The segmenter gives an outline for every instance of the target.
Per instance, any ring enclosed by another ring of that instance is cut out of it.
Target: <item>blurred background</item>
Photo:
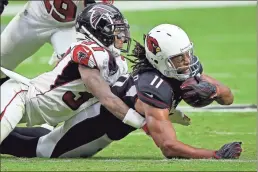
[[[249,111],[243,111],[245,105],[257,105],[256,91],[257,85],[256,78],[257,74],[256,33],[256,1],[115,1],[114,5],[118,7],[124,14],[130,23],[131,29],[131,36],[142,43],[143,34],[149,32],[153,27],[162,23],[169,23],[177,25],[185,30],[194,44],[194,52],[199,58],[204,67],[204,72],[209,75],[219,80],[230,87],[235,97],[234,105],[238,105],[239,109],[232,112],[229,110],[221,108],[220,111],[190,112],[186,114],[192,118],[192,123],[190,127],[175,126],[179,139],[186,143],[199,147],[218,148],[226,142],[237,140],[242,140],[244,149],[243,155],[240,160],[231,163],[188,161],[174,161],[171,165],[171,162],[155,161],[163,159],[161,153],[155,146],[150,138],[141,136],[142,132],[138,131],[120,142],[112,144],[109,148],[99,153],[93,163],[89,160],[88,165],[79,161],[73,161],[74,164],[78,163],[82,169],[88,168],[92,170],[96,169],[101,170],[124,170],[125,165],[127,170],[186,170],[217,170],[222,168],[229,171],[240,170],[254,171],[257,162],[256,149],[256,108]],[[53,49],[49,44],[45,44],[38,52],[18,66],[16,71],[30,78],[38,75],[43,72],[51,70],[53,66],[48,66],[48,61],[53,53]],[[1,18],[1,30],[5,27],[17,12],[21,10],[26,1],[10,1],[10,5],[6,9]],[[42,165],[41,170],[49,170],[42,161],[36,159],[31,165],[33,170],[34,164]],[[2,165],[5,161],[5,169],[19,169],[12,166],[11,162],[6,159],[2,160]],[[101,161],[101,158],[108,159],[112,158],[119,159],[115,162]],[[63,170],[72,170],[73,166],[64,166]],[[142,165],[137,165],[137,158]],[[150,161],[143,161],[147,158]],[[125,161],[119,161],[120,158]],[[52,166],[58,166],[58,163]],[[181,105],[186,106],[183,102]],[[155,157],[153,161],[151,159]]]

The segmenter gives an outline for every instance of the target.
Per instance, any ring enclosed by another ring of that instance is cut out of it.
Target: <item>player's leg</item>
[[[68,49],[73,42],[76,42],[76,36],[75,27],[72,27],[68,28],[61,28],[56,31],[51,37],[51,43],[53,47],[55,52],[53,54],[49,62],[50,65],[54,64],[58,62],[62,56]]]
[[[42,127],[16,127],[6,138],[2,143],[0,146],[0,153],[3,154],[7,154],[12,155],[18,157],[36,157],[36,150],[39,138],[51,132],[52,131]]]
[[[6,77],[0,78],[0,86],[5,82],[10,79],[7,75]]]
[[[88,157],[93,155],[107,146],[113,141],[108,137],[104,131],[100,129],[101,125],[101,120],[103,123],[107,122],[102,120],[100,113],[100,103],[97,103],[76,115],[71,118],[62,125],[56,128],[48,134],[40,138],[38,143],[37,150],[37,157],[48,157],[52,158],[65,157],[69,158],[78,157]]]
[[[32,18],[31,14],[27,12],[21,12],[16,15],[7,26],[3,31],[1,34],[1,66],[5,67],[5,68],[13,70],[14,69],[24,60],[36,52],[36,51],[48,40],[41,37],[38,37],[36,30],[40,27],[38,23],[35,23]],[[1,74],[1,78],[5,77],[5,75]]]
[[[28,88],[28,86],[22,84],[12,79],[7,81],[1,86],[1,113],[0,118],[1,132],[1,136],[0,145],[2,142],[16,126],[20,121],[22,119],[23,115],[25,112],[25,101]]]
[[[12,155],[18,157],[36,157],[36,149],[38,141],[40,137],[33,137],[20,134],[20,133],[13,130],[8,136],[2,143],[0,146],[0,153],[3,154],[7,154]],[[33,129],[32,130],[33,132]]]
[[[40,127],[17,127],[12,131],[15,132],[21,135],[31,137],[40,137],[45,135],[52,131],[53,130],[46,129],[48,128]]]

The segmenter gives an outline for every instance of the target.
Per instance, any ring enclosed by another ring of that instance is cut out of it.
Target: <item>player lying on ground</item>
[[[232,104],[233,98],[230,89],[214,79],[209,78],[211,82],[206,81],[206,75],[199,76],[199,83],[193,84],[188,82],[189,77],[198,77],[202,71],[202,67],[197,58],[192,54],[192,45],[186,33],[180,28],[174,25],[160,25],[151,30],[145,39],[145,49],[138,44],[134,50],[134,55],[140,59],[134,66],[132,74],[119,77],[118,81],[111,88],[113,93],[122,99],[129,107],[134,109],[146,118],[145,132],[150,135],[165,157],[170,158],[193,158],[197,159],[204,158],[231,158],[229,159],[239,158],[241,151],[241,142],[235,142],[226,144],[218,150],[212,150],[192,147],[177,140],[175,131],[172,124],[169,119],[169,114],[175,110],[182,97],[186,97],[200,104],[209,100],[215,100],[222,104]],[[41,128],[32,128],[28,129],[18,128],[5,140],[1,146],[2,153],[25,157],[48,157],[52,158],[61,157],[88,157],[93,155],[107,146],[114,140],[120,140],[136,129],[123,123],[112,115],[106,108],[98,103],[86,109],[70,119],[60,126],[51,131]],[[182,92],[181,85],[188,87],[188,91]],[[157,65],[152,66],[152,60]],[[161,74],[168,70],[169,73]]]
[[[23,61],[27,58],[31,56],[41,48],[45,43],[49,43],[52,45],[55,52],[52,57],[50,63],[54,63],[58,59],[55,57],[61,57],[62,54],[64,54],[71,44],[71,43],[76,42],[75,22],[77,17],[87,5],[95,3],[95,0],[37,0],[33,1],[29,0],[24,7],[24,9],[15,16],[6,27],[1,34],[1,66],[2,66],[8,69],[13,70]],[[6,0],[0,0],[0,10],[4,10],[4,5],[7,5],[8,1]],[[2,82],[6,80],[9,78],[4,78]],[[103,2],[108,2],[108,0],[103,0]],[[5,76],[1,74],[1,79]]]
[[[26,122],[28,126],[32,126],[45,123],[55,126],[59,123],[68,119],[82,110],[92,105],[98,101],[121,120],[126,119],[125,122],[137,128],[141,127],[144,118],[139,115],[136,111],[129,107],[118,97],[111,92],[109,85],[113,84],[120,76],[127,73],[128,66],[124,58],[120,57],[120,50],[128,51],[130,42],[129,33],[129,26],[126,20],[118,9],[112,5],[99,3],[96,3],[85,8],[81,14],[77,18],[76,28],[79,41],[71,45],[66,54],[54,69],[35,78],[27,85],[15,80],[7,80],[1,87],[1,143],[19,122]]]

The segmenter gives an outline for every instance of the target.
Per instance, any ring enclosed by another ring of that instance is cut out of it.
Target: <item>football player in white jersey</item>
[[[61,56],[65,52],[72,42],[76,42],[76,33],[74,28],[75,24],[76,16],[88,5],[95,3],[95,0],[41,0],[37,1],[28,1],[24,7],[24,9],[15,16],[3,31],[1,34],[1,66],[2,66],[8,69],[13,70],[24,60],[32,55],[37,51],[46,43],[50,43],[53,47],[54,51],[49,63],[52,64],[56,63]],[[5,75],[1,74],[2,82],[6,80]],[[103,0],[103,2],[110,2],[107,0]]]
[[[77,18],[76,29],[79,41],[71,45],[67,52],[52,71],[43,74],[31,80],[29,84],[20,82],[12,79],[5,82],[1,87],[1,143],[6,137],[19,122],[26,122],[28,126],[33,126],[39,124],[47,123],[50,125],[55,126],[59,123],[68,119],[82,110],[94,104],[98,101],[117,117],[124,122],[137,128],[141,127],[142,123],[144,119],[134,110],[130,108],[118,97],[111,92],[109,85],[111,85],[122,75],[127,73],[127,64],[124,58],[120,55],[120,51],[128,52],[130,45],[130,37],[129,26],[127,21],[118,9],[110,4],[98,3],[87,6]]]

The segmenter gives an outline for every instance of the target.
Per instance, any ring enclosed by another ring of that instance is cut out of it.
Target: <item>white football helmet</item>
[[[174,78],[178,80],[183,81],[190,77],[195,75],[199,69],[199,63],[198,58],[193,56],[193,44],[190,40],[186,32],[179,27],[175,25],[167,24],[161,24],[152,29],[146,36],[145,41],[145,46],[146,56],[149,62],[158,70],[165,76],[170,78]],[[189,66],[184,66],[184,68],[188,67],[187,73],[180,73],[180,67],[176,68],[171,59],[176,56],[188,53],[190,57],[190,61]]]

